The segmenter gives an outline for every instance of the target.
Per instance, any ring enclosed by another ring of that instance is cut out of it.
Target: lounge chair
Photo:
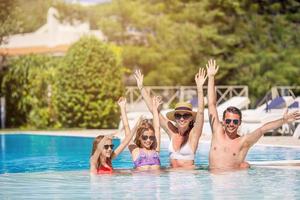
[[[259,107],[255,109],[251,109],[242,111],[243,117],[241,129],[243,133],[249,133],[253,131],[261,126],[266,123],[280,118],[282,117],[287,107],[292,104],[294,100],[292,96],[286,96],[282,97],[277,97],[266,104]],[[287,125],[283,125],[282,133],[280,134],[285,134],[290,132],[291,130],[289,126]]]

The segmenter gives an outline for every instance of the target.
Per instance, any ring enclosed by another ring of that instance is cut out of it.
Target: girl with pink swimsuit
[[[140,170],[155,170],[160,169],[160,160],[159,156],[160,146],[160,132],[158,112],[158,108],[161,103],[161,97],[156,96],[152,99],[153,105],[153,125],[147,120],[142,120],[140,124],[137,127],[135,132],[136,134],[134,141],[134,143],[130,144],[128,147],[131,153],[135,169]]]

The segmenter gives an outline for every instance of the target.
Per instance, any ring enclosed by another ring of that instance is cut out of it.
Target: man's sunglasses
[[[115,148],[114,147],[113,143],[112,145],[104,145],[104,149],[107,150],[110,148],[111,149]]]
[[[152,141],[156,140],[155,139],[155,136],[151,136],[143,135],[141,136],[142,140],[147,140],[148,139]]]
[[[234,125],[238,125],[239,123],[239,119],[225,119],[225,123],[228,124],[230,124],[232,121]]]
[[[176,120],[180,120],[182,117],[185,121],[186,120],[192,117],[192,114],[188,113],[183,114],[183,115],[176,113],[174,116]]]

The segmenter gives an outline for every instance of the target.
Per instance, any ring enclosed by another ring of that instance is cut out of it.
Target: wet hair
[[[145,119],[141,121],[137,128],[135,135],[136,135],[134,141],[134,143],[138,146],[136,147],[143,148],[140,140],[142,134],[146,131],[153,131],[154,134],[155,132],[154,128],[151,122],[151,120]],[[157,145],[156,138],[155,136],[155,139],[150,147],[151,150],[155,149]]]
[[[223,119],[224,121],[226,112],[235,113],[233,114],[238,114],[240,118],[240,122],[242,119],[242,115],[241,110],[233,106],[231,106],[227,108],[226,109],[223,113]]]
[[[106,136],[100,135],[96,137],[93,142],[93,146],[91,156],[95,153],[96,150],[98,145],[105,137]],[[100,160],[101,155],[101,153],[97,161],[97,167],[98,169],[101,165],[101,158]],[[110,157],[108,160],[107,158],[108,163],[106,163],[110,166],[112,166],[111,159]]]
[[[194,118],[189,124],[189,131],[191,131],[191,130],[194,126],[195,120],[194,122]]]

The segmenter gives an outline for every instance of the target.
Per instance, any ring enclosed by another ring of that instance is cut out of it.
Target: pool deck
[[[273,146],[291,147],[300,148],[300,139],[296,139],[291,136],[262,136],[264,137],[260,138],[256,144],[260,145]],[[211,140],[211,136],[202,136],[200,139],[200,140],[209,141]]]
[[[91,130],[75,130],[53,131],[24,131],[12,130],[0,131],[0,135],[1,133],[10,134],[14,134],[18,133],[23,134],[29,134],[46,135],[67,136],[89,137],[95,137],[99,135],[114,135],[117,137],[123,136],[118,134],[119,133],[117,129],[95,129]],[[291,147],[300,148],[300,139],[296,139],[290,136],[264,136],[256,143],[260,145],[274,146]],[[202,135],[200,139],[200,142],[210,142],[212,136],[208,135]],[[162,140],[168,140],[168,137],[166,133],[162,134]]]

